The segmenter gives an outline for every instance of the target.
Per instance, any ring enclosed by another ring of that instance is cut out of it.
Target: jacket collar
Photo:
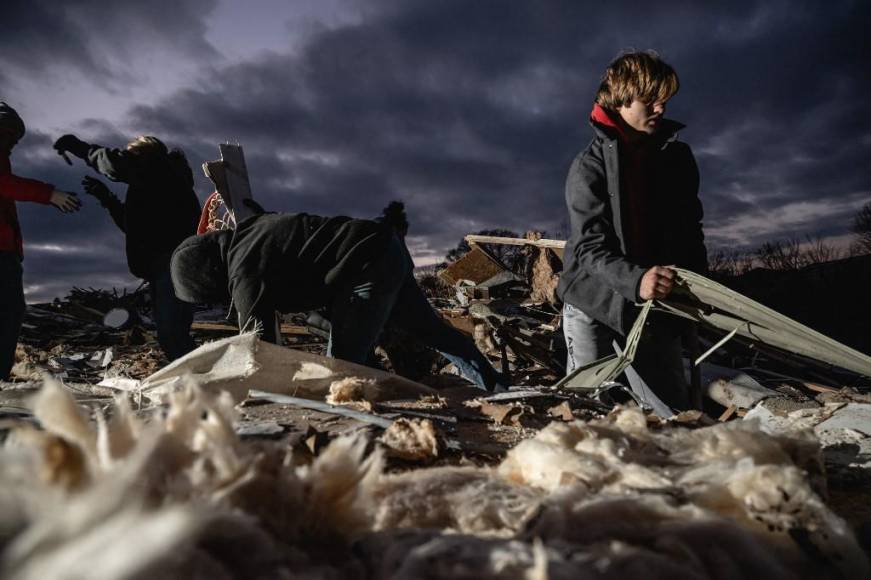
[[[620,140],[624,140],[625,134],[622,128],[613,118],[614,113],[609,111],[595,103],[591,112],[589,122],[595,133],[601,138],[609,141]],[[686,127],[683,123],[664,118],[660,121],[658,130],[651,137],[652,141],[661,146],[676,139],[677,132]]]

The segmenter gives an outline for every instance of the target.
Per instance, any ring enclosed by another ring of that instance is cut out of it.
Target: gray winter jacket
[[[698,195],[699,175],[693,155],[688,145],[675,139],[675,133],[684,125],[664,119],[653,139],[647,192],[652,198],[648,202],[653,263],[645,264],[635,263],[628,258],[625,220],[626,202],[620,188],[620,140],[612,128],[591,121],[596,135],[588,147],[576,157],[569,171],[565,192],[572,232],[564,253],[564,265],[557,291],[561,300],[580,309],[593,318],[621,333],[626,332],[634,317],[624,315],[639,299],[638,293],[641,277],[653,265],[675,265],[699,272],[707,271],[707,261],[701,224],[702,208]]]

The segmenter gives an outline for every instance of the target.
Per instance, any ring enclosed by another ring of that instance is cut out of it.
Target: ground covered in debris
[[[286,317],[281,326],[286,349],[258,343],[252,335],[239,335],[220,310],[198,311],[193,331],[202,349],[169,366],[155,342],[146,295],[77,289],[63,301],[29,307],[11,383],[0,383],[0,541],[2,576],[12,578],[579,578],[742,578],[766,574],[774,578],[868,577],[871,518],[871,397],[864,379],[800,357],[738,341],[717,345],[701,369],[705,408],[664,419],[641,407],[628,390],[612,389],[595,396],[550,387],[564,374],[558,310],[553,304],[554,254],[542,249],[533,259],[528,278],[507,275],[486,256],[474,253],[449,287],[435,279],[422,281],[447,320],[468,333],[517,386],[508,392],[489,396],[458,377],[447,362],[387,329],[377,353],[382,367],[412,380],[323,358],[325,332],[311,316]],[[703,346],[714,347],[719,336],[702,336]]]

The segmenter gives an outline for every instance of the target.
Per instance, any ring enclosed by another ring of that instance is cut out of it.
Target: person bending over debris
[[[699,174],[690,146],[675,139],[682,124],[663,118],[667,101],[679,90],[677,73],[653,52],[632,52],[619,57],[610,64],[599,87],[590,120],[595,135],[589,146],[575,158],[568,175],[565,192],[572,232],[565,249],[564,268],[557,291],[564,304],[563,321],[568,350],[567,372],[614,352],[611,342],[628,329],[634,319],[633,302],[666,298],[671,291],[675,274],[667,265],[675,265],[702,273],[708,269],[701,222],[703,210],[698,196]],[[685,326],[675,317],[656,316],[646,328],[634,362],[635,369],[663,401],[676,409],[688,407],[688,392],[681,359],[681,335]]]
[[[326,307],[332,320],[327,355],[364,365],[382,329],[388,320],[432,346],[454,362],[467,378],[488,390],[501,389],[500,376],[475,346],[473,341],[443,321],[431,307],[413,277],[413,264],[407,251],[389,224],[346,217],[323,217],[306,214],[264,214],[252,216],[238,224],[236,230],[222,230],[191,237],[183,242],[172,256],[172,276],[177,296],[190,303],[231,303],[237,312],[240,330],[260,330],[265,341],[277,342],[273,312],[300,312]]]
[[[22,274],[23,248],[22,236],[16,209],[15,201],[28,201],[52,205],[64,213],[76,212],[80,207],[80,201],[75,194],[58,190],[52,185],[35,180],[19,177],[12,173],[10,158],[12,150],[25,133],[25,124],[15,110],[4,102],[0,102],[0,380],[8,380],[10,371],[13,365],[18,336],[25,311]]]
[[[94,196],[109,212],[114,222],[126,235],[126,251],[129,269],[132,274],[149,282],[159,343],[170,361],[180,357],[195,348],[190,332],[193,312],[191,306],[177,299],[173,292],[169,264],[172,252],[183,239],[195,233],[200,215],[200,205],[193,188],[193,176],[183,152],[178,149],[171,151],[157,138],[150,136],[137,137],[122,150],[89,144],[72,135],[64,135],[53,144],[59,154],[70,153],[84,160],[92,168],[114,181],[128,183],[125,202],[121,202],[102,182],[91,177],[85,177],[82,182],[86,192]]]

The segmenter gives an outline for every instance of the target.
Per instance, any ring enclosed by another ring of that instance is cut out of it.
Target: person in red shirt
[[[25,124],[15,110],[4,102],[0,102],[0,380],[7,381],[12,366],[19,332],[25,310],[22,274],[23,247],[21,231],[15,204],[19,201],[29,201],[53,206],[65,213],[76,212],[80,207],[80,201],[75,194],[58,190],[52,185],[35,180],[17,176],[12,173],[10,159],[11,151],[25,133]]]

